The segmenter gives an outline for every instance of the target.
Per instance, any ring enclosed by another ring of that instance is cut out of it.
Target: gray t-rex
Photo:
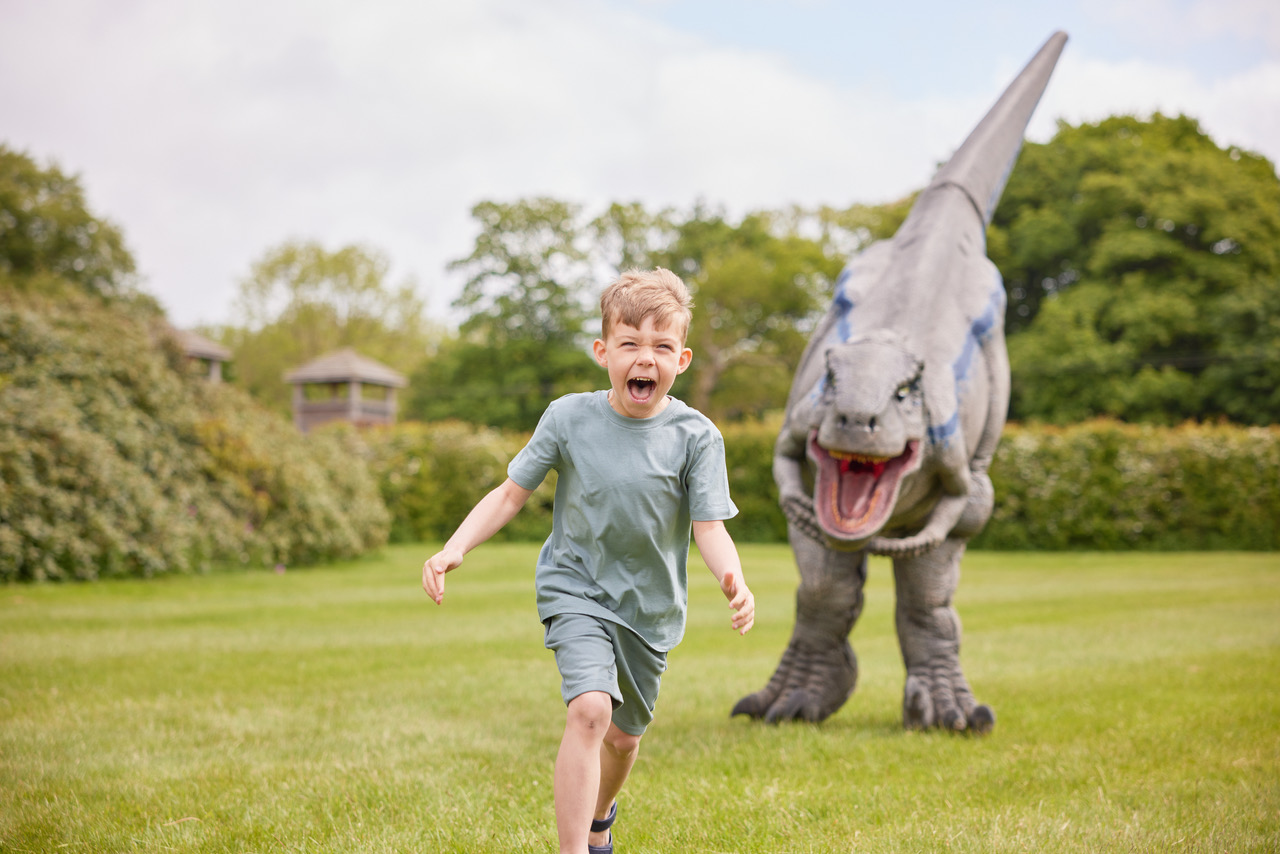
[[[999,272],[985,255],[985,231],[1022,143],[1023,134],[1067,39],[1061,31],[1050,38],[919,197],[894,239],[872,245],[852,260],[837,281],[833,302],[806,349],[789,395],[786,418],[775,448],[773,469],[800,573],[795,631],[776,671],[765,688],[738,701],[732,712],[769,720],[824,720],[842,706],[854,689],[858,666],[848,636],[861,611],[868,553],[893,558],[897,633],[907,673],[903,701],[904,726],[989,732],[995,713],[975,700],[959,664],[960,622],[951,602],[967,540],[981,530],[993,508],[993,489],[987,473],[1007,416],[1009,369],[1003,333],[1005,294]]]

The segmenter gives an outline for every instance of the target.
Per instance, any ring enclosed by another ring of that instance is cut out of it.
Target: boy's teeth
[[[628,386],[634,396],[638,399],[648,397],[653,389],[656,385],[656,381],[648,378],[633,378],[628,381]]]

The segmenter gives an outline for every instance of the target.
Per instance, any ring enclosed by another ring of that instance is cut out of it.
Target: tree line
[[[669,267],[687,280],[697,303],[690,341],[696,358],[673,392],[720,421],[757,417],[782,406],[795,363],[845,261],[870,242],[892,236],[911,207],[911,196],[888,204],[752,212],[736,218],[704,202],[683,210],[620,202],[591,214],[572,201],[543,197],[478,203],[471,212],[479,231],[470,254],[451,263],[466,281],[455,307],[465,314],[456,332],[425,324],[409,289],[370,286],[351,267],[385,270],[385,260],[374,250],[351,246],[332,253],[312,244],[288,245],[269,252],[243,283],[244,303],[263,303],[267,284],[288,294],[287,309],[270,319],[244,311],[244,324],[220,333],[237,354],[248,387],[285,405],[280,373],[299,359],[307,337],[357,346],[377,358],[387,356],[412,377],[402,412],[420,421],[453,418],[505,428],[531,429],[548,401],[563,393],[596,388],[602,380],[585,347],[596,333],[594,298],[610,277],[626,267]],[[1075,126],[1063,123],[1050,142],[1026,144],[988,231],[988,252],[1003,274],[1008,296],[1006,326],[1013,369],[1012,419],[1063,424],[1103,415],[1137,423],[1226,420],[1252,425],[1280,422],[1280,184],[1273,164],[1255,153],[1215,144],[1192,118],[1156,116],[1146,120],[1123,116]],[[317,281],[340,284],[369,302],[343,326]],[[314,260],[307,271],[279,262],[301,254]]]
[[[453,265],[466,281],[457,305],[466,318],[456,331],[431,321],[412,281],[390,282],[388,258],[374,247],[287,243],[264,252],[241,283],[234,325],[209,331],[234,349],[234,383],[213,386],[192,374],[157,302],[143,290],[120,228],[87,209],[79,180],[0,143],[0,579],[85,578],[195,570],[217,564],[266,565],[308,563],[361,553],[388,539],[433,537],[501,467],[552,397],[604,382],[585,348],[598,329],[594,300],[599,288],[624,267],[667,266],[690,282],[697,304],[690,344],[699,355],[676,391],[724,423],[743,540],[783,536],[768,459],[791,372],[845,259],[867,243],[894,234],[913,202],[729,215],[708,205],[656,211],[627,203],[590,213],[568,201],[544,198],[478,203],[476,245]],[[1280,185],[1273,164],[1252,153],[1214,145],[1191,119],[1155,117],[1061,127],[1049,144],[1027,145],[986,238],[1006,281],[1015,420],[1065,424],[1099,415],[1157,424],[1190,420],[1280,424]],[[996,466],[1001,515],[988,529],[986,547],[1119,548],[1274,548],[1276,428],[1189,424],[1172,429],[1094,421],[1077,428],[1011,426]],[[284,371],[340,345],[353,346],[410,374],[406,422],[388,431],[324,431],[303,437],[288,424]],[[536,528],[550,507],[549,493],[532,502],[528,524]]]
[[[568,392],[597,388],[603,380],[586,347],[598,331],[596,294],[620,269],[665,266],[685,278],[694,294],[693,364],[673,392],[720,421],[756,418],[782,407],[794,366],[846,260],[863,247],[895,233],[914,201],[913,195],[888,204],[749,212],[737,218],[708,203],[654,210],[632,201],[589,212],[573,201],[546,197],[480,202],[471,211],[478,232],[471,252],[450,265],[465,281],[454,307],[464,316],[456,331],[430,319],[412,281],[389,282],[389,259],[374,246],[329,247],[296,241],[268,249],[242,279],[231,325],[206,331],[234,350],[233,380],[273,409],[288,411],[283,372],[328,350],[349,345],[410,375],[401,415],[418,420],[458,419],[503,428],[530,430],[550,399]],[[1008,297],[1006,324],[1013,374],[1012,419],[1064,424],[1102,415],[1140,423],[1226,420],[1246,424],[1280,423],[1280,183],[1273,164],[1255,153],[1215,144],[1192,118],[1156,115],[1146,120],[1125,116],[1060,128],[1050,142],[1025,145],[987,234],[988,253],[1002,273]],[[28,277],[52,269],[90,290],[114,295],[127,291],[133,264],[115,228],[72,218],[56,228],[31,225],[57,218],[53,198],[80,193],[76,182],[5,149],[6,176],[0,180],[0,271]],[[59,242],[32,236],[61,233]]]

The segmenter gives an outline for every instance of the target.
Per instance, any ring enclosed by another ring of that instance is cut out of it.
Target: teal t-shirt
[[[725,520],[738,513],[729,495],[723,440],[712,421],[673,397],[663,411],[650,419],[631,419],[618,414],[608,403],[607,390],[563,396],[548,407],[527,446],[509,463],[508,474],[521,488],[535,489],[553,468],[558,472],[552,531],[540,553],[535,577],[540,620],[568,612],[592,615],[625,625],[657,651],[670,651],[683,637],[687,607],[687,564],[692,521]]]

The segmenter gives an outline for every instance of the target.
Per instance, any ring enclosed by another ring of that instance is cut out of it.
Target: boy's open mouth
[[[628,380],[627,385],[629,393],[633,400],[641,403],[646,402],[652,397],[656,387],[656,381],[649,378],[641,377]]]

